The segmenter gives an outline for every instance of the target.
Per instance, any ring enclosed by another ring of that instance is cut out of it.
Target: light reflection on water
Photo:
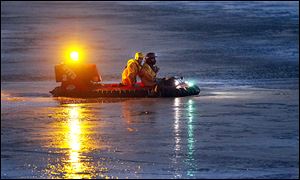
[[[194,107],[194,103],[192,99],[191,98],[188,102],[188,114],[187,112],[188,118],[188,144],[187,161],[189,167],[187,173],[188,176],[194,176],[193,170],[194,170],[195,163],[193,163],[194,161],[194,150],[195,152],[194,145],[195,142],[194,135],[193,119],[194,113],[193,115]]]
[[[174,146],[175,157],[173,161],[175,165],[175,178],[181,178],[183,174],[182,175],[181,169],[179,169],[181,161],[181,154],[183,153],[184,149],[182,146],[182,141],[184,141],[183,137],[183,133],[182,131],[186,128],[183,126],[186,126],[187,132],[186,140],[187,144],[186,151],[186,159],[183,161],[185,162],[187,166],[186,175],[189,176],[194,176],[194,172],[196,169],[195,159],[194,157],[195,145],[194,128],[193,124],[194,116],[194,111],[195,107],[194,102],[191,98],[186,102],[180,102],[185,100],[180,98],[176,98],[175,97],[173,107],[174,105],[174,134],[175,148]],[[185,119],[187,119],[187,122],[184,122]]]
[[[180,118],[180,98],[176,98],[174,101],[175,111],[174,123],[175,139],[175,152],[179,152],[180,150],[180,140],[181,142],[180,135],[180,126],[179,122]]]
[[[174,160],[175,166],[175,178],[180,178],[181,176],[181,174],[178,168],[179,166],[177,165],[181,162],[179,162],[181,146],[180,129],[180,115],[181,117],[180,108],[180,98],[175,98],[174,101],[174,128],[175,146],[174,150],[175,152],[175,156]]]
[[[100,133],[102,125],[95,132],[94,128],[95,124],[90,124],[93,122],[98,126],[101,121],[90,121],[90,120],[95,118],[94,113],[82,104],[65,104],[56,109],[53,115],[53,123],[51,126],[52,130],[51,135],[52,139],[50,144],[48,147],[52,148],[61,155],[52,162],[48,159],[49,163],[46,172],[49,178],[66,178],[71,179],[94,178],[107,178],[114,177],[108,175],[109,171],[107,162],[101,160],[101,162],[90,155],[95,148],[99,149],[106,145],[104,143],[96,147],[97,140],[89,137],[94,136],[94,133]],[[195,153],[195,142],[193,122],[195,118],[195,104],[192,99],[174,98],[173,105],[174,121],[173,119],[174,146],[173,150],[174,154],[173,161],[175,178],[180,178],[188,176],[191,177],[195,176],[196,165],[194,151]],[[136,119],[130,119],[136,114],[132,112],[130,106],[125,103],[125,107],[123,107],[121,112],[126,120],[127,130],[134,130],[131,124],[138,120]]]
[[[68,168],[67,174],[67,178],[76,178],[76,179],[80,178],[84,178],[85,177],[81,174],[78,175],[77,173],[82,172],[84,168],[84,166],[81,162],[79,157],[81,148],[82,148],[81,143],[85,143],[84,137],[82,134],[83,127],[81,123],[82,123],[80,119],[80,108],[77,106],[73,106],[69,111],[69,123],[68,121],[69,129],[68,138],[67,143],[69,147],[69,156],[70,168]],[[89,176],[88,174],[86,178],[90,178],[90,174]]]
[[[89,136],[91,131],[90,126],[88,119],[92,118],[92,113],[83,108],[82,108],[81,104],[68,104],[70,105],[63,106],[56,111],[53,117],[54,118],[52,144],[49,144],[50,148],[55,148],[58,152],[62,152],[64,154],[61,158],[57,158],[55,163],[49,162],[46,170],[45,171],[47,175],[51,178],[81,179],[87,179],[99,177],[108,178],[108,176],[104,175],[108,170],[103,163],[95,161],[92,157],[88,157],[87,154],[94,149],[95,143]]]

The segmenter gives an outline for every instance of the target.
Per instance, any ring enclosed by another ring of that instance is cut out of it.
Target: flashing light
[[[80,60],[79,59],[79,53],[76,51],[72,51],[70,54],[70,56],[71,60],[76,61]]]

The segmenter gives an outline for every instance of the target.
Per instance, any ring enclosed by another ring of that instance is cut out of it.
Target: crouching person
[[[137,77],[141,69],[141,64],[144,57],[144,55],[140,52],[136,52],[135,54],[135,58],[133,59],[128,60],[127,65],[123,71],[122,74],[122,85],[129,86],[135,86],[137,81]]]
[[[156,79],[157,72],[158,74],[159,69],[156,65],[155,67],[156,62],[156,58],[155,53],[148,53],[145,57],[145,62],[142,67],[140,71],[139,76],[140,77],[142,82],[144,86],[149,87],[154,86],[158,83],[159,79],[157,77]]]

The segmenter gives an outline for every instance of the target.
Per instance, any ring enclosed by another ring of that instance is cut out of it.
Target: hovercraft
[[[102,79],[98,72],[95,64],[60,64],[55,66],[55,72],[56,82],[61,82],[61,86],[54,88],[50,93],[55,97],[63,97],[86,98],[116,97],[120,98],[124,97],[128,98],[129,97],[181,97],[186,96],[197,95],[200,93],[200,89],[198,86],[185,82],[182,77],[174,77],[164,78],[160,79],[158,84],[152,87],[146,87],[141,83],[137,83],[137,85],[133,87],[131,86],[125,86],[121,84],[117,83],[113,84],[106,84],[102,83]]]

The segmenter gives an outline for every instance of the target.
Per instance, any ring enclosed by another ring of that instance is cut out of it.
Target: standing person
[[[145,56],[145,62],[142,67],[140,72],[139,75],[144,86],[153,86],[157,84],[157,80],[156,76],[159,70],[159,68],[155,65],[156,63],[156,58],[155,53],[151,53],[153,52],[149,53]]]
[[[135,54],[135,58],[133,59],[129,59],[125,68],[122,73],[122,84],[124,85],[131,86],[135,86],[135,85],[137,81],[136,79],[138,74],[139,73],[141,68],[141,64],[143,60],[144,56],[141,52],[136,52]]]

